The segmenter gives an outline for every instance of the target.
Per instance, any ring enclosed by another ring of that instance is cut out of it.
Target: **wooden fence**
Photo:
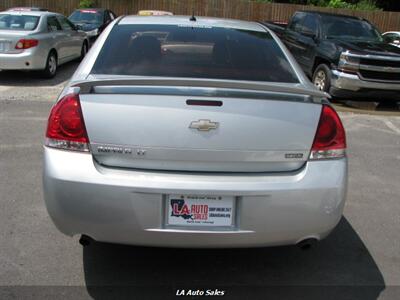
[[[250,1],[240,0],[96,0],[96,7],[103,7],[112,9],[117,15],[130,14],[136,14],[138,10],[147,9],[167,10],[180,15],[186,15],[191,14],[193,10],[197,16],[211,16],[238,19],[260,21],[266,20],[277,21],[287,21],[294,12],[298,10],[316,10],[364,17],[376,25],[381,31],[400,30],[400,12],[366,11],[359,11],[343,9],[333,9],[311,6],[271,3],[273,4],[267,4]],[[67,15],[78,7],[79,0],[0,0],[0,11],[11,7],[20,6],[38,6]]]

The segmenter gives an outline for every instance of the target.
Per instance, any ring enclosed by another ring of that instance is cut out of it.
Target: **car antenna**
[[[194,9],[192,12],[192,15],[190,19],[188,20],[193,21],[195,21],[193,22],[197,21],[197,20],[194,14]]]

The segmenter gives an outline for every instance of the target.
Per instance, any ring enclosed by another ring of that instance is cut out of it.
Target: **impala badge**
[[[196,129],[200,131],[209,131],[212,129],[217,129],[219,125],[219,123],[217,122],[213,122],[209,120],[203,119],[199,119],[201,120],[191,122],[189,128],[194,129]]]

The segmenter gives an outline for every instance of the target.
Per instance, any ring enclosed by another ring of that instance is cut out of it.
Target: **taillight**
[[[28,49],[34,47],[36,47],[39,43],[39,41],[35,39],[22,39],[18,41],[15,47],[17,49]]]
[[[79,96],[75,94],[68,94],[61,99],[52,109],[49,117],[46,135],[46,140],[45,145],[49,147],[57,148],[61,149],[78,151],[89,152],[89,142],[80,104]]]
[[[340,158],[346,156],[346,140],[345,131],[342,123],[337,113],[332,107],[327,105],[323,105],[319,122],[317,130],[312,147],[310,155],[310,159],[313,160],[335,158]]]

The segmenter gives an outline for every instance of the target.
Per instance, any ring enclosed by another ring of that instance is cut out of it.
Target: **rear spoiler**
[[[309,87],[299,84],[282,83],[260,82],[224,80],[202,79],[191,79],[157,77],[147,78],[140,77],[138,78],[128,78],[120,77],[109,79],[94,79],[74,82],[70,83],[72,88],[79,88],[79,94],[93,94],[97,93],[116,94],[130,94],[136,93],[140,90],[148,94],[154,88],[154,94],[158,94],[159,90],[180,92],[180,94],[185,94],[191,91],[204,91],[204,96],[215,96],[223,94],[230,97],[237,94],[248,97],[252,94],[260,96],[260,95],[272,94],[289,95],[310,98],[307,102],[320,102],[330,98],[329,94],[317,90],[310,83]]]

